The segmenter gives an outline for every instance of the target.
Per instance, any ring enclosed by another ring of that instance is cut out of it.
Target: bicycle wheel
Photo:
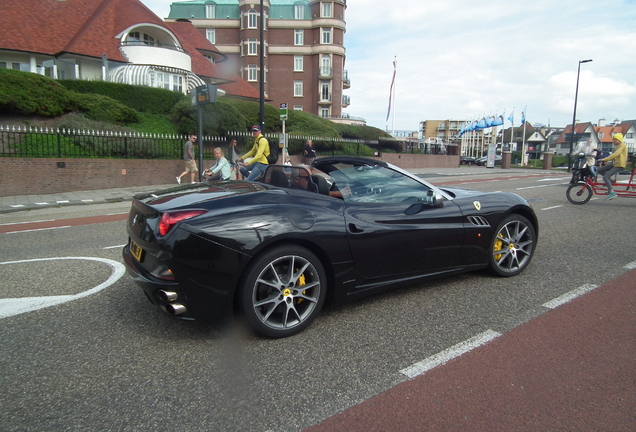
[[[570,202],[574,204],[581,205],[587,203],[591,198],[593,194],[592,190],[590,186],[586,184],[575,184],[568,187],[566,194],[567,198]]]

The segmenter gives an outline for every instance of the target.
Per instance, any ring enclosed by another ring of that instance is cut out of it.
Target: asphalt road
[[[564,198],[568,176],[555,174],[511,176],[481,171],[474,175],[436,177],[433,182],[490,191],[503,190],[517,193],[530,200],[538,215],[540,227],[538,247],[531,265],[520,277],[502,279],[478,272],[405,288],[324,311],[305,332],[283,340],[257,338],[237,325],[225,331],[204,325],[174,321],[156,311],[127,276],[120,277],[121,248],[126,241],[124,216],[129,204],[123,203],[77,208],[59,208],[0,216],[0,307],[10,298],[57,298],[65,302],[0,319],[0,431],[101,430],[143,431],[166,430],[203,431],[300,431],[408,381],[400,371],[488,330],[504,335],[549,311],[543,304],[585,284],[601,285],[626,273],[625,266],[636,261],[632,234],[636,199],[594,200],[583,206],[574,206]],[[74,220],[109,214],[112,221],[75,224]]]

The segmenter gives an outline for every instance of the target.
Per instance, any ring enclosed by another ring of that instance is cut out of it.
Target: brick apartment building
[[[305,111],[322,117],[337,120],[342,116],[342,109],[349,105],[349,97],[342,93],[351,86],[345,67],[345,49],[344,44],[346,0],[263,0],[264,18],[263,38],[265,43],[264,62],[264,94],[269,103],[276,107],[285,102],[289,109]],[[222,65],[239,75],[256,89],[260,89],[261,20],[259,0],[193,0],[172,3],[167,23],[188,20],[222,53],[229,58]]]

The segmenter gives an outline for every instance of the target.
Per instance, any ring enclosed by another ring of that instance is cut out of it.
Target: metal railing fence
[[[61,158],[180,159],[183,154],[183,147],[189,136],[115,131],[77,130],[73,129],[0,125],[0,157]],[[394,139],[376,140],[368,140],[310,136],[288,135],[288,151],[290,155],[302,155],[304,146],[307,140],[311,139],[319,157],[342,155],[367,157],[380,156],[382,152],[440,154],[439,149]],[[202,136],[204,160],[214,160],[213,151],[217,146],[227,152],[230,140],[236,138],[238,150],[242,155],[252,148],[254,138],[250,132],[230,132],[221,136]],[[268,133],[265,137],[273,144],[280,144],[280,134]]]

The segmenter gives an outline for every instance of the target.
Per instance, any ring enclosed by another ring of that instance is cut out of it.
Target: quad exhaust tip
[[[176,301],[178,297],[178,293],[171,291],[159,290],[158,295],[159,299],[164,302],[172,302]]]
[[[175,316],[180,315],[186,312],[186,307],[179,303],[174,303],[178,298],[178,293],[173,291],[160,290],[157,295],[162,302],[166,303],[165,307],[167,312],[171,315]]]
[[[186,312],[186,308],[184,305],[177,303],[170,303],[166,305],[166,309],[169,314],[175,316],[180,315]]]

